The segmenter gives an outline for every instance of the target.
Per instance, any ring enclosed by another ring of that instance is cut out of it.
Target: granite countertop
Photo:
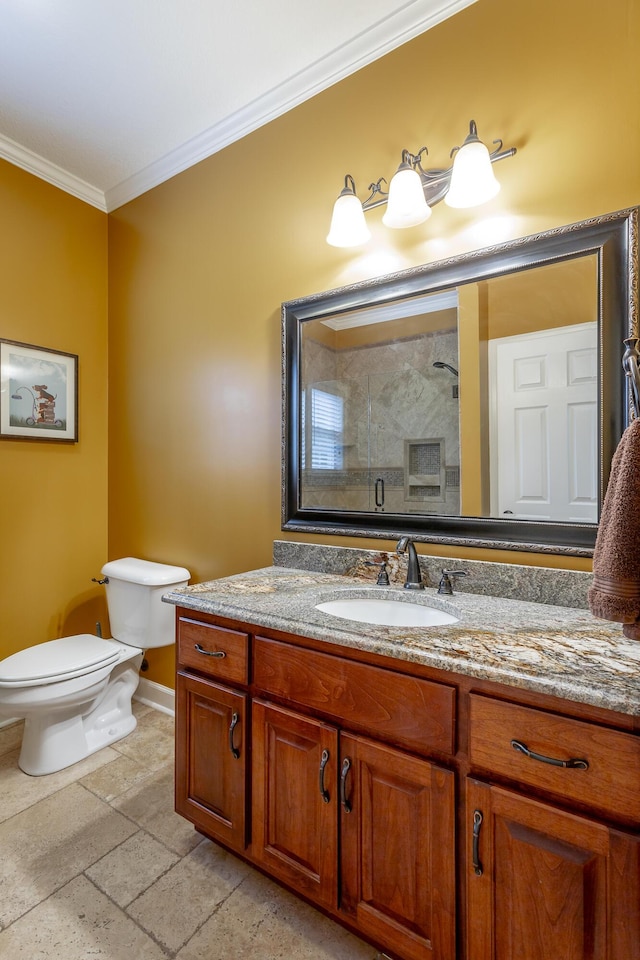
[[[465,593],[443,598],[433,589],[410,593],[398,587],[377,587],[369,581],[340,575],[276,567],[270,567],[183,588],[165,594],[164,601],[187,608],[311,638],[469,676],[476,677],[632,715],[640,715],[640,644],[624,638],[621,625],[595,619],[587,610]],[[403,602],[420,602],[439,608],[458,618],[456,623],[431,627],[390,627],[355,622],[326,614],[314,608],[317,603],[350,596],[392,597]]]

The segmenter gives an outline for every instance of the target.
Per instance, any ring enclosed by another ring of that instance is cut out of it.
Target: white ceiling
[[[255,129],[477,0],[0,0],[0,156],[103,210],[112,210]]]

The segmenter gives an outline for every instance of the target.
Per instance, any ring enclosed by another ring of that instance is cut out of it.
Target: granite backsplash
[[[437,588],[443,570],[464,570],[467,576],[455,580],[454,589],[455,593],[467,593],[569,607],[588,608],[587,594],[593,575],[588,572],[481,561],[418,555],[425,585]],[[382,551],[300,542],[275,540],[273,547],[273,562],[275,566],[365,578],[375,582],[378,570],[366,563],[386,561],[391,584],[403,583],[406,573],[406,557],[391,551]]]

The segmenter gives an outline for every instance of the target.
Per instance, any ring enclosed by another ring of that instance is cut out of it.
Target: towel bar
[[[631,389],[631,398],[633,410],[633,417],[636,418],[640,415],[640,371],[639,367],[640,357],[638,350],[638,346],[640,338],[629,338],[624,340],[625,350],[622,361],[623,368],[626,376],[629,380]]]

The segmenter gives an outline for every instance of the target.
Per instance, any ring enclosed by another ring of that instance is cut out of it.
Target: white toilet
[[[190,573],[185,568],[131,558],[124,558],[106,563],[102,569],[106,589],[111,630],[115,639],[110,640],[86,634],[52,640],[22,650],[0,662],[0,717],[25,718],[25,724],[19,766],[25,773],[36,776],[51,773],[73,764],[130,733],[137,724],[130,705],[138,683],[144,650],[174,644],[174,607],[162,602],[162,594],[189,581]]]

